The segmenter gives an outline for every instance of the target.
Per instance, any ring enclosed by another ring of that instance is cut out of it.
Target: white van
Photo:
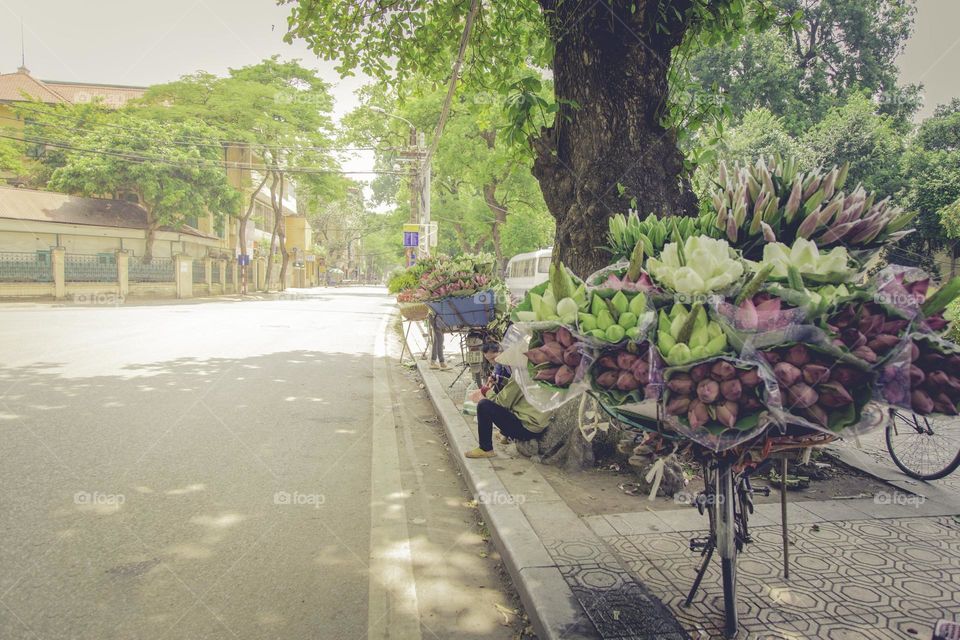
[[[549,247],[541,250],[516,255],[509,260],[506,269],[505,282],[512,295],[521,300],[526,292],[548,279],[553,250]]]

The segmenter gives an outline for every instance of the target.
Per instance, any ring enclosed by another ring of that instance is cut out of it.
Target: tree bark
[[[278,226],[280,218],[277,214],[275,198],[278,180],[278,173],[270,170],[271,180],[270,188],[271,208],[274,214],[269,252],[267,258],[267,263],[264,288],[266,292],[270,290],[270,282],[273,270],[273,256],[275,251],[279,226]],[[281,207],[281,215],[282,213],[282,205]]]
[[[641,214],[690,215],[696,213],[696,200],[687,180],[682,177],[683,159],[674,135],[660,124],[668,99],[667,77],[672,49],[682,41],[687,23],[672,12],[675,7],[682,17],[692,0],[676,0],[661,18],[658,0],[616,0],[593,3],[540,0],[555,47],[553,78],[559,109],[553,127],[542,129],[540,136],[533,141],[535,153],[533,173],[538,180],[547,206],[557,222],[554,256],[582,277],[605,265],[609,256],[600,248],[606,244],[607,219],[628,209],[634,197]]]
[[[241,218],[238,232],[239,236],[240,250],[241,255],[246,254],[246,226],[251,216],[254,209],[256,196],[260,193],[268,178],[266,173],[257,188],[251,193],[248,206],[245,213]],[[241,265],[241,272],[242,294],[247,294],[247,283],[248,265],[245,264]]]
[[[506,223],[507,213],[506,207],[496,199],[496,191],[499,183],[494,179],[490,182],[483,185],[483,191],[484,199],[494,218],[491,224],[491,235],[496,261],[496,272],[500,273],[505,265],[501,241],[501,227]]]
[[[279,192],[275,207],[277,211],[276,219],[277,223],[277,237],[281,255],[280,286],[280,291],[286,290],[286,277],[289,261],[289,254],[285,242],[286,238],[285,231],[285,218],[283,212],[284,187],[285,183],[283,174],[281,171],[279,182]]]

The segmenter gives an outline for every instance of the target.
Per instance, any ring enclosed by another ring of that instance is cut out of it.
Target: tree
[[[7,138],[0,138],[0,172],[10,172],[18,176],[24,172],[24,164],[23,160],[24,156],[23,144]],[[1,128],[0,133],[5,133]]]
[[[273,212],[272,247],[278,247],[282,257],[280,281],[283,288],[290,256],[284,244],[285,230],[283,208],[283,193],[309,179],[315,186],[320,181],[332,179],[328,174],[296,173],[297,166],[323,170],[336,170],[336,162],[327,150],[332,144],[333,126],[331,116],[333,101],[328,84],[296,60],[284,61],[275,56],[254,65],[230,70],[228,77],[219,77],[203,72],[186,76],[177,81],[151,87],[140,104],[147,115],[162,121],[187,121],[200,119],[216,129],[224,139],[241,142],[248,149],[247,162],[263,167],[249,178],[251,191],[245,208],[239,212],[239,243],[242,251],[247,250],[246,227],[253,212],[256,196],[264,187],[268,188]],[[268,263],[267,287],[273,267],[272,258]]]
[[[66,136],[72,148],[65,151],[64,164],[53,171],[49,186],[54,189],[86,196],[113,196],[126,193],[134,194],[147,213],[144,262],[151,262],[155,232],[162,226],[180,227],[190,218],[212,213],[218,217],[233,214],[239,206],[239,194],[227,182],[222,153],[215,132],[201,122],[183,123],[160,123],[141,117],[135,112],[119,112],[109,122]]]
[[[916,232],[905,237],[892,251],[898,262],[909,264],[919,264],[934,271],[933,253],[949,246],[952,259],[957,257],[956,243],[947,243],[944,236],[960,239],[960,229],[953,205],[960,197],[960,100],[955,99],[949,104],[938,107],[933,115],[921,124],[903,156],[902,167],[906,187],[902,195],[906,207],[917,211]]]
[[[335,0],[301,0],[293,4],[287,39],[303,38],[317,54],[327,59],[338,59],[341,75],[358,69],[392,86],[400,86],[415,73],[437,82],[447,79],[468,12],[479,7],[462,80],[465,86],[481,86],[505,97],[518,91],[513,73],[524,64],[551,68],[555,100],[545,107],[555,116],[551,124],[541,127],[530,140],[535,154],[533,169],[548,209],[557,221],[556,256],[577,272],[588,273],[606,262],[607,256],[601,249],[609,215],[625,209],[633,198],[644,212],[663,214],[694,214],[697,205],[684,174],[684,158],[676,143],[676,131],[666,129],[661,122],[668,96],[667,78],[673,49],[688,40],[715,42],[748,26],[767,27],[776,16],[764,3],[733,0],[607,0],[595,3],[560,0],[503,0],[495,3],[409,0],[348,3]],[[519,105],[518,112],[538,118],[541,104]]]
[[[852,93],[844,104],[829,110],[824,118],[810,129],[802,138],[804,145],[811,151],[815,163],[826,165],[841,165],[846,162],[850,162],[848,181],[852,187],[861,182],[867,190],[876,191],[880,197],[892,196],[904,186],[901,179],[900,160],[904,150],[904,135],[896,128],[893,117],[877,113],[876,105],[862,93]]]
[[[745,34],[734,47],[725,42],[700,49],[680,64],[704,87],[718,87],[733,113],[741,114],[754,107],[764,107],[783,120],[788,132],[798,137],[825,116],[830,109],[844,103],[850,94],[865,91],[880,104],[882,112],[905,124],[919,104],[918,87],[898,87],[896,61],[911,32],[915,11],[914,0],[772,0],[781,12],[792,14],[801,11],[799,28],[788,34],[775,29]]]

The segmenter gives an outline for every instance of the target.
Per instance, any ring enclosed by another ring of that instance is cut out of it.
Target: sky
[[[249,65],[274,54],[301,59],[307,66],[316,68],[333,86],[336,116],[340,116],[358,105],[354,92],[365,80],[359,77],[340,79],[332,63],[317,59],[300,41],[289,45],[282,41],[289,7],[268,0],[35,0],[0,0],[0,73],[13,72],[20,63],[20,20],[23,19],[26,65],[35,77],[54,80],[144,85],[165,82],[199,70],[223,75],[228,68]],[[915,31],[898,63],[903,83],[924,83],[926,89],[923,116],[931,114],[935,106],[960,95],[960,37],[955,26],[960,23],[960,0],[918,0]],[[347,169],[370,169],[372,157],[362,156],[345,163]]]

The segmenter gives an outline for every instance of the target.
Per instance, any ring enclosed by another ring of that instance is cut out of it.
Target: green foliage
[[[862,182],[867,190],[877,192],[880,197],[892,196],[904,186],[900,174],[899,162],[904,150],[904,136],[896,129],[892,117],[878,113],[876,105],[863,94],[853,92],[844,104],[830,109],[822,120],[815,125],[802,137],[803,143],[810,150],[814,164],[842,164],[850,161],[851,171],[848,179],[852,186]]]
[[[416,287],[419,279],[408,269],[399,269],[392,272],[389,278],[387,286],[390,294],[394,295],[402,291],[412,289]]]
[[[0,138],[0,172],[8,171],[18,175],[24,173],[24,145],[16,141],[4,138]],[[0,128],[0,133],[6,134],[6,130]]]
[[[65,152],[63,165],[52,172],[49,186],[54,189],[89,196],[110,196],[121,193],[135,193],[148,214],[148,226],[150,230],[166,225],[178,227],[192,217],[200,217],[212,212],[217,217],[235,214],[240,204],[239,194],[228,185],[215,132],[202,122],[158,123],[134,111],[118,113],[110,119],[110,125],[94,126],[70,136],[71,146],[106,153]],[[148,161],[131,158],[152,158]],[[152,249],[148,243],[147,256]]]

